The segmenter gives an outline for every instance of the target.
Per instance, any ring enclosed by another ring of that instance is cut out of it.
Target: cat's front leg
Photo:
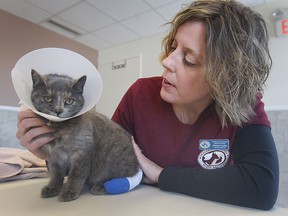
[[[49,184],[42,188],[41,195],[42,198],[46,198],[51,197],[58,196],[59,193],[63,185],[63,182],[65,174],[65,170],[56,163],[52,164],[49,164],[48,162],[50,175],[50,179]]]
[[[78,180],[69,181],[63,185],[63,187],[58,196],[59,201],[67,202],[70,201],[77,199],[79,197],[83,187],[85,183],[85,181],[83,182],[78,179]]]
[[[78,198],[86,182],[90,169],[89,163],[86,163],[83,159],[80,163],[80,160],[76,162],[74,166],[69,173],[67,182],[63,185],[63,187],[58,196],[59,201],[63,201],[65,202],[74,200]]]

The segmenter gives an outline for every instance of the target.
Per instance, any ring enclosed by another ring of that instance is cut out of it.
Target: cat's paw
[[[51,186],[47,185],[48,186],[43,187],[41,191],[41,196],[42,198],[46,198],[58,196],[60,189],[59,189],[56,187]]]
[[[99,186],[95,185],[91,188],[91,194],[96,195],[103,195],[107,193],[104,188],[104,187]]]
[[[78,198],[80,194],[80,193],[74,191],[66,190],[68,191],[62,190],[58,196],[58,200],[64,202],[72,201]]]

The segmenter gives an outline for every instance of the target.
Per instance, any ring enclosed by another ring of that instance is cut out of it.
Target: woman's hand
[[[54,137],[50,135],[55,131],[53,129],[48,127],[43,119],[36,114],[30,110],[23,107],[22,106],[19,110],[18,115],[18,130],[16,134],[16,136],[19,140],[20,144],[26,148],[31,152],[40,158],[45,159],[46,159],[46,155],[45,154],[41,149],[40,147],[54,139]]]
[[[149,159],[143,155],[138,145],[137,145],[132,136],[132,141],[135,153],[140,164],[140,168],[141,168],[145,175],[144,179],[143,177],[143,182],[150,184],[154,184],[159,182],[158,181],[161,171],[162,173],[163,168],[159,166]]]

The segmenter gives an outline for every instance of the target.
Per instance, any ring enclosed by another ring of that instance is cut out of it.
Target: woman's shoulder
[[[159,94],[162,84],[162,77],[158,76],[156,77],[140,78],[133,84],[129,90],[131,92],[136,95],[142,95],[144,94],[152,96],[153,94],[154,93]]]
[[[161,86],[162,80],[163,78],[159,76],[154,76],[156,77],[140,78],[133,84],[136,85],[138,87],[153,86]]]
[[[265,105],[262,100],[262,94],[258,94],[257,97],[256,102],[254,107],[254,111],[255,115],[251,118],[250,122],[247,124],[245,125],[252,125],[250,124],[257,125],[265,125],[269,127],[271,127],[271,124],[269,120],[266,112],[264,106],[265,108]]]

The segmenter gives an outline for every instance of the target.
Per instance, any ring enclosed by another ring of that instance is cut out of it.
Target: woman
[[[267,210],[272,208],[275,203],[278,192],[279,171],[277,154],[270,128],[270,124],[261,101],[261,93],[263,85],[269,74],[271,66],[271,59],[268,48],[268,38],[266,26],[262,17],[251,9],[233,1],[217,0],[204,0],[195,2],[188,6],[178,13],[171,23],[171,30],[163,42],[164,51],[161,58],[164,69],[163,76],[141,79],[131,86],[118,106],[112,119],[121,125],[131,133],[135,139],[134,148],[145,176],[144,182],[152,184],[156,184],[163,190],[178,192],[192,196],[220,202]],[[19,112],[19,128],[17,136],[22,144],[35,154],[44,157],[38,148],[49,141],[52,137],[42,135],[52,131],[30,112]]]

